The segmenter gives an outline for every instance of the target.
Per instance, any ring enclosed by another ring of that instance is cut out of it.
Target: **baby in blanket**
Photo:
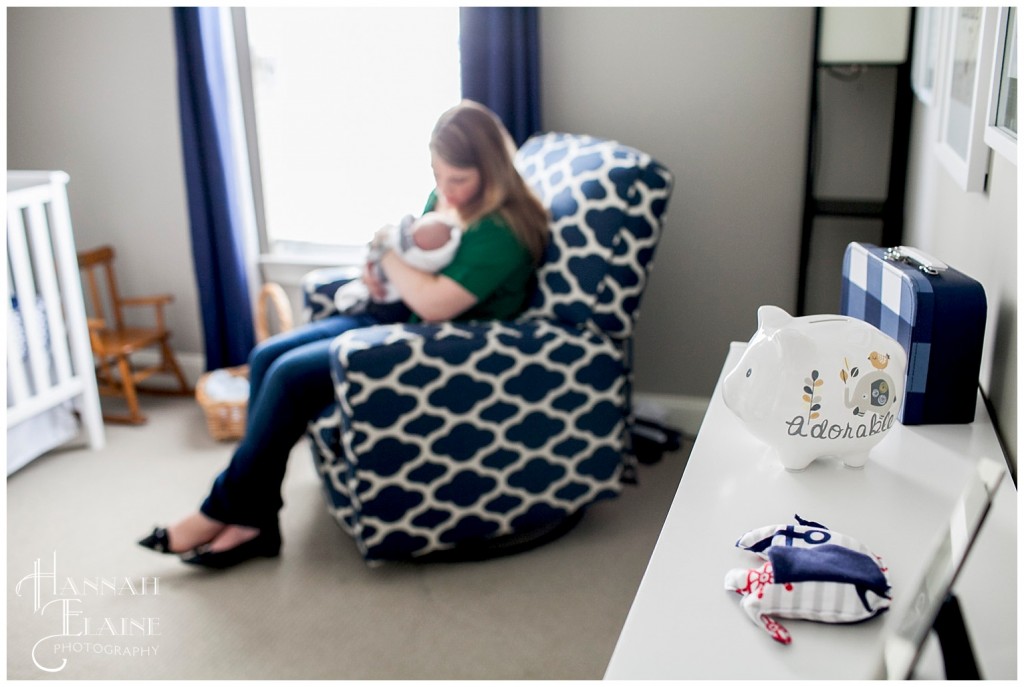
[[[387,249],[391,249],[402,259],[417,269],[435,273],[447,266],[454,257],[461,239],[461,227],[439,213],[427,212],[418,219],[410,215],[405,216],[398,225],[389,225],[386,232],[380,233],[370,244],[367,258],[376,275],[384,284],[386,295],[381,301],[373,299],[366,285],[361,279],[352,280],[338,289],[335,294],[335,305],[341,314],[357,314],[367,312],[384,322],[400,322],[409,319],[409,310],[401,300],[396,288],[388,282],[378,263]]]

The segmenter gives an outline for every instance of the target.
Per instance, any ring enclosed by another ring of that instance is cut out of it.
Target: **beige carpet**
[[[170,557],[146,551],[133,543],[157,524],[176,518],[197,507],[212,478],[228,460],[232,446],[209,439],[200,409],[188,398],[146,397],[150,423],[143,427],[107,426],[107,447],[98,453],[79,448],[51,453],[9,477],[7,487],[8,540],[7,653],[9,679],[566,679],[601,679],[679,480],[690,445],[652,466],[641,466],[639,487],[628,487],[620,498],[595,505],[576,528],[555,542],[529,552],[479,563],[392,564],[371,568],[363,563],[353,543],[328,516],[305,441],[293,450],[285,486],[282,557],[254,561],[224,573],[195,570]]]

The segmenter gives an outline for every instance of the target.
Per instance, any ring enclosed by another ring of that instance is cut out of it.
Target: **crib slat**
[[[28,358],[32,392],[37,394],[52,386],[48,371],[48,366],[41,326],[42,321],[38,311],[31,262],[25,235],[25,227],[20,210],[14,210],[8,214],[8,249],[19,313],[23,324]]]
[[[8,308],[7,344],[8,426],[14,424],[11,420],[9,412],[10,408],[21,404],[31,396],[21,354],[23,343],[18,335],[19,326],[15,319],[13,309]]]
[[[68,333],[68,338],[76,379],[82,380],[83,392],[80,397],[82,422],[86,430],[90,447],[97,450],[104,447],[105,435],[85,310],[66,190],[68,176],[64,173],[50,173],[51,216],[53,225],[53,246],[61,293],[63,297]]]
[[[57,287],[57,278],[52,258],[53,250],[50,238],[50,230],[44,205],[40,203],[28,207],[28,226],[38,285],[43,301],[51,343],[50,352],[53,360],[58,384],[70,378],[72,374],[69,354],[66,342],[67,336],[62,315],[63,309]]]

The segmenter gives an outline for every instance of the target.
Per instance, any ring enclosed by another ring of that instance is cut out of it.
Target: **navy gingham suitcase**
[[[842,314],[867,321],[898,341],[908,355],[906,393],[898,419],[905,425],[973,422],[974,418],[987,308],[984,289],[977,281],[915,249],[902,246],[888,249],[865,243],[850,243],[844,255],[841,306]]]

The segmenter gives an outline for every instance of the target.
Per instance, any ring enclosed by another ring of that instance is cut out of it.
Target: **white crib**
[[[83,435],[90,448],[101,449],[105,440],[66,190],[69,177],[65,172],[8,171],[7,220],[7,384],[7,474],[14,472],[42,454]]]

